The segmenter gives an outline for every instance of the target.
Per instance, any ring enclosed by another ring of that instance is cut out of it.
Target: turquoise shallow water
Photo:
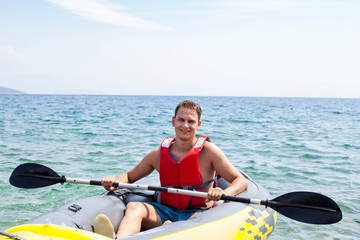
[[[202,125],[199,134],[208,136],[223,150],[234,165],[247,173],[256,181],[265,187],[273,197],[289,192],[302,190],[318,192],[333,198],[341,207],[344,217],[340,223],[324,226],[300,223],[279,215],[277,226],[270,239],[360,239],[360,99],[322,99],[276,98],[190,97],[203,107]],[[103,189],[99,187],[67,184],[35,189],[18,189],[9,184],[8,179],[13,169],[21,163],[30,162],[45,164],[59,173],[71,178],[99,179],[108,175],[117,175],[133,167],[149,151],[158,146],[164,137],[173,136],[171,121],[173,110],[177,103],[187,97],[137,96],[86,96],[32,95],[12,96],[0,95],[0,191],[0,231],[21,223],[31,218],[78,199],[102,193]]]

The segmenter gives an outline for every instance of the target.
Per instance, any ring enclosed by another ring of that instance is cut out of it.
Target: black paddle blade
[[[315,224],[330,224],[338,222],[342,219],[342,213],[339,207],[333,200],[326,196],[322,195],[318,193],[310,192],[291,192],[278,197],[268,202],[268,206],[272,208],[278,212],[288,217],[301,222]]]
[[[16,187],[23,188],[38,188],[52,185],[57,183],[62,182],[62,178],[55,172],[51,169],[45,166],[39,164],[33,163],[26,163],[20,165],[14,169],[9,179],[10,184]]]

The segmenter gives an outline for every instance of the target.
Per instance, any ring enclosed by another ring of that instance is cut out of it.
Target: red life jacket
[[[203,183],[199,166],[199,154],[202,149],[205,142],[211,140],[206,136],[202,136],[198,138],[196,143],[192,149],[181,161],[177,162],[170,156],[169,149],[175,138],[165,138],[161,145],[160,175],[161,186],[179,188],[204,192],[204,188],[213,181]],[[204,198],[161,192],[160,200],[162,204],[165,204],[181,210],[185,209],[194,208],[206,207],[205,200]]]

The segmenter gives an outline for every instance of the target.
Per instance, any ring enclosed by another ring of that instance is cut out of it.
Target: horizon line
[[[10,95],[17,96],[21,95],[22,96],[29,95],[36,96],[130,96],[149,97],[153,96],[154,97],[208,97],[231,98],[278,98],[309,99],[360,99],[360,97],[326,97],[304,96],[259,96],[261,95],[255,96],[248,96],[242,95],[244,96],[234,95],[185,95],[181,94],[177,95],[155,94],[103,94],[98,94],[90,93],[92,94],[84,93],[29,93],[23,92],[25,93],[14,93],[4,94],[0,93],[0,96],[5,95],[9,96]]]

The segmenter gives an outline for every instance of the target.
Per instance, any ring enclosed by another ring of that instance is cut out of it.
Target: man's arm
[[[218,174],[231,184],[229,187],[223,190],[219,188],[214,188],[209,191],[209,200],[213,200],[218,201],[223,194],[233,196],[238,194],[247,189],[248,183],[244,176],[233,166],[221,149],[212,143],[206,143],[206,152],[211,162],[213,169],[218,172]]]
[[[117,189],[113,187],[112,186],[114,182],[125,183],[132,183],[148,175],[153,172],[154,168],[155,169],[159,171],[160,149],[158,148],[157,148],[147,154],[140,163],[139,163],[133,168],[129,171],[122,174],[116,178],[115,178],[111,176],[103,178],[101,182],[105,189],[109,191],[113,191]]]

